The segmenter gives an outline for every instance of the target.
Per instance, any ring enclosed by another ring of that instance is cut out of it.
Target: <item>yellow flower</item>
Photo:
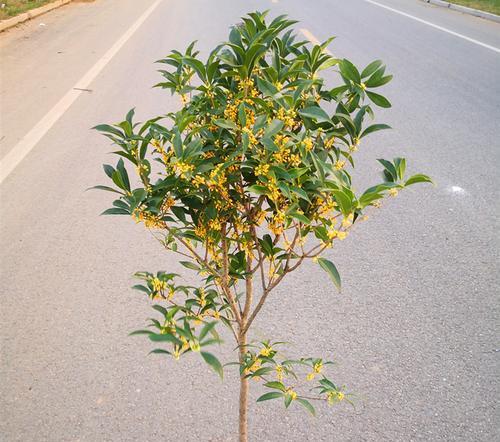
[[[191,181],[193,185],[198,188],[201,185],[205,184],[205,179],[203,176],[199,175],[195,176]]]
[[[329,239],[331,240],[335,239],[338,235],[339,234],[338,230],[333,229],[329,229],[327,233]]]
[[[278,365],[275,367],[277,379],[280,382],[284,381],[283,380],[284,374],[284,370],[282,366],[280,365]]]
[[[360,142],[359,138],[356,137],[357,138],[354,138],[353,143],[349,148],[349,150],[352,154],[352,152],[356,152],[358,149]]]
[[[185,178],[187,174],[193,171],[194,171],[194,165],[186,163],[182,161],[178,161],[178,162],[173,164],[174,171],[178,174],[183,178]]]
[[[261,348],[260,355],[267,357],[273,352],[273,348],[271,347],[266,347],[262,349]]]
[[[348,233],[347,232],[339,231],[337,234],[337,236],[339,240],[343,240],[347,237]]]
[[[258,142],[258,141],[251,128],[247,127],[242,128],[242,132],[247,134],[249,139],[249,144],[252,146],[257,144]]]
[[[343,392],[339,391],[331,391],[327,393],[327,400],[329,405],[333,405],[335,402],[339,402],[343,400],[345,398],[345,394]]]
[[[162,212],[165,213],[169,211],[171,207],[175,205],[175,199],[171,198],[173,197],[169,197],[165,199],[162,204],[161,209]]]
[[[352,224],[353,218],[353,214],[349,214],[348,217],[343,219],[341,225],[343,226],[341,227],[347,228],[351,226]]]
[[[398,190],[394,188],[390,188],[388,192],[390,196],[395,197],[398,195]]]
[[[312,150],[313,146],[313,140],[310,138],[305,138],[303,141],[305,147],[307,151],[308,151]]]
[[[233,122],[237,120],[237,116],[238,112],[237,106],[233,104],[228,104],[225,109],[224,112],[224,114],[225,118]]]
[[[153,290],[156,291],[156,292],[165,290],[167,288],[167,284],[166,281],[163,281],[156,277],[154,277],[151,281],[152,287],[153,285]]]
[[[334,165],[334,166],[336,170],[340,170],[343,169],[346,163],[346,161],[341,160],[337,160]]]
[[[313,369],[314,373],[317,374],[321,373],[323,366],[322,362],[319,361],[314,364]]]
[[[336,137],[332,136],[324,142],[325,147],[326,149],[330,149],[333,145],[335,141],[335,138]]]
[[[290,157],[289,161],[292,166],[297,167],[301,164],[301,159],[299,155],[297,154],[291,154]]]
[[[360,85],[360,86],[362,90],[366,90],[366,86],[365,83],[362,82]]]
[[[173,286],[170,286],[169,289],[169,293],[167,299],[170,300],[172,299],[175,293],[175,290]]]
[[[215,220],[210,220],[208,224],[210,229],[217,231],[220,231],[222,226],[221,225],[220,221],[217,219],[213,219]]]
[[[255,172],[254,170],[256,176],[263,175],[267,175],[269,171],[270,167],[270,165],[268,164],[260,164],[255,168]]]
[[[290,396],[292,400],[295,400],[297,397],[297,393],[290,387],[286,390],[286,394]]]
[[[315,377],[315,373],[313,372],[311,373],[309,373],[306,378],[308,382],[309,381],[310,381],[314,379]]]

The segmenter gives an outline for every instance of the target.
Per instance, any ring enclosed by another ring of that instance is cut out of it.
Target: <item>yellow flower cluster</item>
[[[234,122],[237,120],[238,110],[237,106],[234,104],[228,104],[225,109],[224,112],[224,117],[229,120]]]
[[[286,394],[290,396],[292,400],[295,400],[297,397],[297,393],[290,387],[286,389]]]
[[[248,127],[244,127],[242,130],[242,132],[247,134],[249,139],[249,144],[252,146],[256,145],[258,142],[258,141],[252,130]]]
[[[148,228],[165,228],[166,224],[164,221],[162,221],[160,216],[151,214],[152,213],[147,212],[141,207],[134,209],[132,216],[135,219],[136,223],[144,222],[145,226]]]
[[[313,148],[313,140],[310,138],[308,137],[303,140],[303,142],[304,146],[307,151],[311,151]]]
[[[164,214],[165,213],[169,211],[171,207],[175,205],[175,199],[171,198],[173,197],[167,197],[163,202],[161,206],[161,210]]]
[[[253,361],[244,369],[245,374],[248,374],[255,371],[259,369],[261,365],[261,361],[257,357],[253,359]]]
[[[327,197],[327,199],[325,200],[320,202],[317,213],[319,215],[324,217],[329,215],[330,213],[334,211],[337,205],[337,204],[331,197]]]
[[[208,226],[211,230],[218,231],[220,231],[222,227],[221,223],[219,219],[214,219],[209,221]]]
[[[294,119],[297,117],[297,114],[293,109],[287,110],[281,107],[276,113],[276,118],[282,121],[283,121],[285,127],[288,127],[292,129],[294,129],[301,124]]]
[[[269,177],[269,181],[267,186],[270,193],[270,197],[273,201],[277,202],[280,198],[282,196],[281,193],[278,188],[276,183],[276,179],[273,177]]]
[[[279,365],[278,364],[275,368],[277,379],[280,382],[282,382],[284,377],[284,370],[283,366]]]
[[[174,162],[173,167],[175,173],[179,174],[182,178],[186,178],[188,173],[190,173],[194,171],[194,165],[181,161],[179,161],[175,163]]]
[[[278,211],[269,224],[269,229],[276,235],[282,234],[284,229],[285,213],[281,211]]]
[[[261,350],[259,354],[265,357],[269,357],[273,351],[273,348],[270,346],[266,346],[262,349]]]
[[[335,169],[337,170],[341,170],[345,167],[346,161],[342,160],[337,160],[334,165]]]
[[[241,92],[246,90],[246,94],[251,97],[256,97],[259,95],[259,91],[255,88],[254,81],[250,78],[246,78],[248,79],[243,79],[239,81],[238,88]]]
[[[322,362],[318,361],[313,366],[313,371],[307,375],[307,380],[310,381],[314,379],[316,375],[321,373],[323,368],[323,366]]]
[[[354,138],[353,143],[349,148],[349,152],[351,152],[352,153],[357,151],[359,146],[360,142],[359,138]]]
[[[164,291],[167,287],[167,282],[159,279],[160,278],[154,277],[151,281],[152,286],[154,291],[157,292]]]
[[[339,391],[331,391],[327,393],[327,401],[329,405],[333,405],[335,402],[339,402],[343,400],[345,398],[345,394],[343,392]]]
[[[334,144],[335,140],[335,137],[333,136],[324,141],[324,145],[326,149],[330,149]]]
[[[262,175],[263,176],[267,175],[270,169],[270,165],[268,164],[260,164],[255,168],[254,172],[256,176]]]
[[[201,238],[205,238],[207,231],[206,227],[205,227],[200,221],[194,230],[194,231],[197,236]]]
[[[205,184],[206,180],[205,179],[202,175],[197,175],[192,179],[191,183],[197,188],[201,185]]]

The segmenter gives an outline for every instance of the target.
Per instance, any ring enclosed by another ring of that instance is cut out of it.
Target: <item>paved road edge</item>
[[[500,23],[500,16],[498,15],[479,10],[451,3],[447,1],[441,0],[420,0],[422,1],[439,6],[445,7],[454,10],[467,14],[475,16],[493,21]]]
[[[56,1],[32,10],[21,14],[15,17],[0,22],[0,32],[2,32],[17,25],[33,18],[37,17],[50,11],[54,9],[58,8],[71,2],[73,0],[56,0]]]

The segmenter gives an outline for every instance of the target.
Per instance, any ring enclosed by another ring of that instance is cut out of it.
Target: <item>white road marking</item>
[[[300,31],[309,41],[315,45],[321,45],[321,42],[308,30],[304,28],[301,28]],[[325,49],[324,52],[332,56],[333,54],[327,49]]]
[[[458,186],[456,186],[452,185],[454,186],[450,186],[446,189],[451,193],[460,194],[466,194],[467,192],[462,188]]]
[[[404,12],[385,5],[377,2],[373,0],[364,0],[364,1],[388,10],[419,22],[439,30],[463,39],[470,42],[488,49],[498,53],[500,53],[500,48],[495,47],[474,39],[453,31],[449,29],[435,24],[419,18],[410,14]]]
[[[141,26],[161,2],[163,0],[157,0],[154,4],[149,7],[137,20],[103,56],[60,100],[4,157],[0,162],[0,185],[9,175],[21,162],[75,101],[88,87],[110,61]]]

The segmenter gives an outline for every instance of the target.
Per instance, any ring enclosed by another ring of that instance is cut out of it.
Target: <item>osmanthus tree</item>
[[[156,85],[181,96],[181,110],[139,124],[133,122],[133,110],[121,124],[96,126],[117,145],[118,164],[103,166],[114,187],[96,186],[120,194],[106,214],[129,215],[149,229],[165,249],[181,256],[180,264],[197,274],[197,285],[183,285],[179,275],[162,271],[136,273],[142,284],[134,286],[152,300],[159,317],[151,319],[148,330],[139,330],[160,346],[152,352],[178,359],[196,352],[222,377],[223,365],[206,347],[220,342],[217,328],[227,326],[236,342],[240,380],[239,419],[240,441],[246,441],[249,379],[261,381],[264,390],[258,401],[281,399],[286,407],[297,404],[314,414],[313,401],[333,404],[349,398],[343,388],[326,376],[329,362],[317,357],[285,358],[282,353],[283,342],[250,342],[248,333],[276,286],[307,259],[314,259],[340,290],[341,280],[335,265],[321,254],[345,238],[370,206],[378,207],[381,199],[415,183],[431,181],[421,173],[405,179],[405,159],[381,160],[384,181],[357,195],[352,188],[354,157],[366,136],[389,126],[365,122],[373,118],[374,106],[391,107],[386,97],[372,91],[391,80],[381,61],[374,61],[360,72],[348,59],[336,59],[324,51],[331,40],[312,46],[298,39],[290,28],[295,22],[281,16],[266,23],[266,13],[252,12],[230,31],[229,40],[215,48],[205,61],[200,59],[192,43],[184,53],[175,51],[159,62],[167,67],[161,71],[165,81]],[[328,86],[319,74],[327,69],[337,73],[340,85]],[[125,164],[130,164],[138,177],[131,180]],[[286,309],[287,299],[282,294],[281,305]]]

